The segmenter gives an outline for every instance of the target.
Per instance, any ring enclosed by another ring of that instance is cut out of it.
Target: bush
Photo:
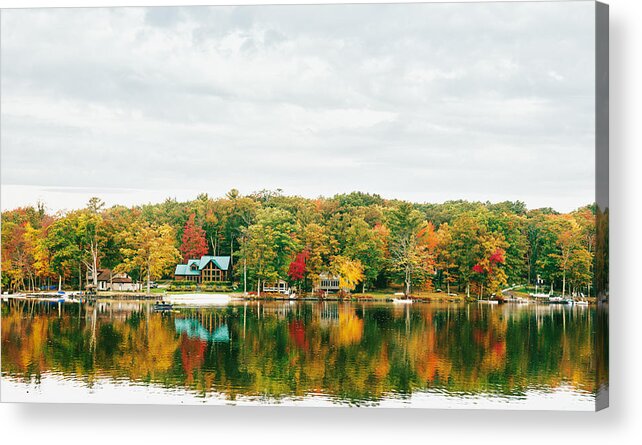
[[[171,283],[168,287],[169,292],[170,291],[179,291],[196,290],[197,286],[195,282],[185,280],[181,280],[179,281],[175,281]]]

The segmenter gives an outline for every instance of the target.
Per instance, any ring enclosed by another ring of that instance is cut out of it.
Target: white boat
[[[413,302],[413,300],[408,298],[404,299],[397,298],[393,298],[393,303],[398,304],[412,304]]]
[[[530,302],[526,299],[521,297],[509,297],[511,298],[507,298],[503,301],[510,303],[524,304]]]
[[[589,304],[589,302],[584,300],[578,300],[580,301],[576,301],[575,304],[579,306],[588,306]]]
[[[179,305],[196,307],[203,306],[215,306],[228,305],[232,298],[226,294],[178,294],[176,295],[167,295],[163,297],[163,301],[175,305]]]

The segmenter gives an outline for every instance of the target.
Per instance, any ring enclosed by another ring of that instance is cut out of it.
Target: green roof
[[[229,270],[231,260],[230,256],[203,256],[199,259],[192,259],[188,260],[187,264],[177,264],[174,275],[189,276],[200,276],[200,271],[204,269],[210,261],[213,262],[216,267],[224,271]]]

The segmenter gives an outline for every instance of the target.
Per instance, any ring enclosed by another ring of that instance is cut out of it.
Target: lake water
[[[387,406],[449,408],[570,409],[593,410],[598,383],[595,375],[607,376],[607,364],[595,359],[596,310],[592,307],[571,307],[563,305],[454,303],[416,303],[408,306],[383,303],[291,302],[236,302],[223,306],[178,309],[171,313],[156,313],[148,302],[100,302],[92,304],[66,304],[11,301],[2,303],[2,401],[209,404],[265,405],[270,404],[328,406]]]

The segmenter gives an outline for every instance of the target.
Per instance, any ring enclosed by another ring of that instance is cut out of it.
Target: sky
[[[551,207],[565,212],[594,201],[595,138],[594,131],[594,2],[412,4],[2,10],[1,14],[0,73],[0,206],[4,210],[44,201],[50,211],[83,207],[91,196],[99,196],[109,205],[133,205],[173,198],[187,201],[202,192],[218,198],[234,187],[244,193],[265,189],[282,189],[285,194],[312,197],[359,191],[418,202],[441,202],[454,199],[488,201],[521,200],[530,208]]]

